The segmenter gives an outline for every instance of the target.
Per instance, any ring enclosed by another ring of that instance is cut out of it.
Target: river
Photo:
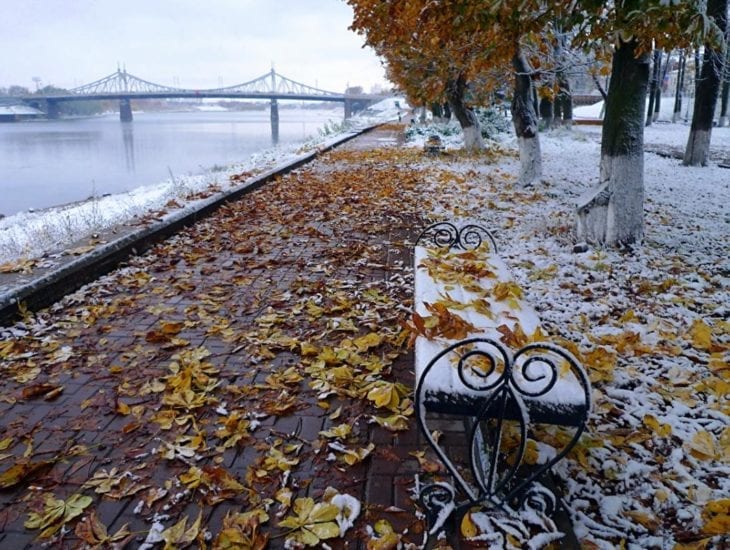
[[[260,111],[134,112],[134,122],[121,124],[117,113],[96,117],[49,121],[43,120],[0,124],[0,213],[7,216],[27,209],[40,209],[86,199],[91,196],[125,192],[140,186],[164,181],[170,177],[218,170],[227,165],[245,160],[250,155],[273,146],[268,109]],[[280,106],[279,145],[301,142],[315,135],[329,121],[340,122],[344,114],[341,105],[332,109],[285,109]]]

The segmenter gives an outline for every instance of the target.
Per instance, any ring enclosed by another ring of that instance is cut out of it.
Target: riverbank
[[[594,409],[586,435],[556,471],[582,547],[608,549],[624,545],[660,549],[694,544],[719,549],[726,534],[729,484],[727,386],[729,275],[723,244],[729,236],[724,198],[729,182],[715,179],[720,168],[683,168],[671,159],[647,155],[647,241],[630,255],[603,249],[574,254],[571,227],[575,199],[593,182],[600,145],[581,129],[543,134],[545,179],[526,191],[515,186],[518,158],[509,141],[475,157],[453,150],[442,156],[426,157],[418,147],[401,147],[395,126],[387,126],[355,140],[233,202],[53,306],[4,331],[0,355],[3,441],[2,472],[17,463],[15,487],[2,493],[0,545],[22,548],[39,534],[28,514],[41,513],[49,497],[78,502],[112,533],[131,531],[136,543],[166,540],[183,531],[219,544],[227,537],[247,535],[274,549],[301,535],[311,506],[341,503],[342,535],[326,541],[333,549],[355,542],[420,544],[424,526],[413,496],[417,480],[440,470],[418,433],[409,396],[413,365],[402,324],[411,316],[411,247],[421,228],[434,219],[472,220],[494,229],[501,252],[552,339],[564,338],[587,368],[593,384]],[[506,522],[479,523],[483,543],[506,548],[539,547],[557,531],[547,520],[519,513]],[[65,525],[62,542],[75,544],[91,520],[73,516],[67,520],[49,519],[50,527]]]

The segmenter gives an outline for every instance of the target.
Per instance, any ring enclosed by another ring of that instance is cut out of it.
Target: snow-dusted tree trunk
[[[653,55],[653,59],[650,83],[649,84],[649,99],[646,120],[646,126],[650,126],[654,119],[655,103],[657,96],[657,90],[659,86],[659,80],[661,61],[661,49],[656,49]]]
[[[729,121],[728,112],[728,108],[730,100],[730,25],[726,25],[726,40],[728,42],[723,74],[723,79],[720,97],[720,103],[721,101],[719,126],[721,127],[728,126]]]
[[[473,111],[467,107],[465,103],[466,81],[463,75],[459,75],[457,78],[448,80],[446,87],[446,94],[451,111],[460,123],[464,137],[464,149],[471,151],[476,151],[484,148],[484,143],[481,134],[477,117]]]
[[[730,97],[730,76],[728,76],[723,84],[722,88],[721,97],[721,104],[719,124],[720,127],[728,126],[728,105]],[[730,58],[728,60],[730,63]]]
[[[646,98],[649,76],[649,53],[644,53],[636,57],[637,45],[635,41],[621,42],[613,55],[612,70],[607,99],[602,135],[599,185],[588,192],[579,200],[578,209],[577,232],[579,240],[597,244],[620,246],[641,242],[643,235],[643,200],[644,194],[643,171],[643,135]]]
[[[542,177],[542,168],[537,115],[533,100],[533,88],[531,76],[531,69],[525,57],[518,48],[512,61],[515,72],[515,86],[511,109],[513,123],[519,146],[520,166],[519,183],[524,186],[529,185]]]
[[[687,145],[682,164],[690,166],[706,166],[708,161],[713,119],[719,93],[723,63],[723,53],[705,43],[705,48],[700,78],[696,88],[696,93],[691,127]],[[723,33],[725,32],[728,0],[707,0],[707,15],[713,19]]]
[[[675,100],[672,118],[672,122],[676,123],[681,115],[682,101],[682,96],[684,88],[684,81],[686,65],[686,52],[681,49],[678,68],[677,81],[675,93]]]

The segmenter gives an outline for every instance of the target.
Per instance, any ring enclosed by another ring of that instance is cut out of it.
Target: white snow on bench
[[[528,337],[533,335],[540,325],[539,315],[524,299],[514,298],[511,305],[508,300],[496,300],[490,293],[497,283],[515,282],[509,269],[498,255],[479,249],[480,258],[495,274],[497,278],[480,278],[479,283],[488,296],[469,291],[457,284],[445,283],[433,280],[422,264],[429,256],[429,249],[417,245],[414,252],[415,278],[414,305],[416,313],[425,318],[433,314],[426,309],[426,304],[434,304],[448,295],[454,301],[466,304],[481,298],[489,301],[494,320],[470,308],[461,309],[449,308],[450,312],[471,323],[477,330],[468,334],[467,338],[480,337],[502,341],[503,335],[496,329],[504,324],[514,333],[517,323]],[[445,358],[432,368],[424,383],[426,397],[442,394],[484,398],[484,394],[470,389],[461,382],[455,365],[447,363]],[[567,406],[585,406],[584,391],[573,374],[558,377],[556,384],[547,394],[537,397],[522,396],[525,402],[538,401],[541,405],[556,408]],[[415,361],[417,382],[420,378],[431,359],[457,341],[440,338],[431,341],[420,334],[415,341]],[[517,364],[512,372],[520,387],[535,393],[545,386],[544,381],[531,382],[523,379]],[[532,365],[531,376],[536,373],[535,369],[544,368],[547,374],[547,365],[536,366]],[[495,382],[499,373],[493,373],[485,382]],[[459,250],[452,250],[449,254],[460,254]]]

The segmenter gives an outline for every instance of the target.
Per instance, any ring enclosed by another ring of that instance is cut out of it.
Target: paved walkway
[[[273,549],[285,545],[277,516],[292,514],[279,502],[309,495],[319,502],[328,486],[358,498],[364,507],[357,522],[333,547],[364,548],[368,527],[385,518],[407,540],[420,541],[422,528],[410,496],[419,463],[410,453],[422,449],[401,383],[411,389],[412,361],[399,326],[410,306],[409,239],[421,225],[417,171],[404,163],[395,182],[391,166],[378,160],[378,148],[396,144],[397,130],[388,126],[366,135],[230,205],[39,315],[26,333],[0,341],[1,396],[0,473],[20,463],[1,483],[14,485],[0,492],[0,548],[37,547],[39,530],[23,527],[31,511],[42,512],[49,493],[59,500],[79,493],[93,498],[83,513],[93,511],[111,535],[128,523],[131,547],[145,540],[155,519],[168,528],[187,515],[189,527],[202,512],[201,532],[216,540],[226,514],[268,508],[270,520],[261,527]],[[81,542],[73,530],[79,518],[69,519],[53,546],[74,547]],[[379,392],[393,392],[390,402],[377,410],[373,404]],[[401,421],[407,429],[393,432],[378,425]],[[346,425],[339,437],[319,433]],[[46,524],[60,526],[64,521],[47,517]],[[16,485],[7,480],[18,472]]]

